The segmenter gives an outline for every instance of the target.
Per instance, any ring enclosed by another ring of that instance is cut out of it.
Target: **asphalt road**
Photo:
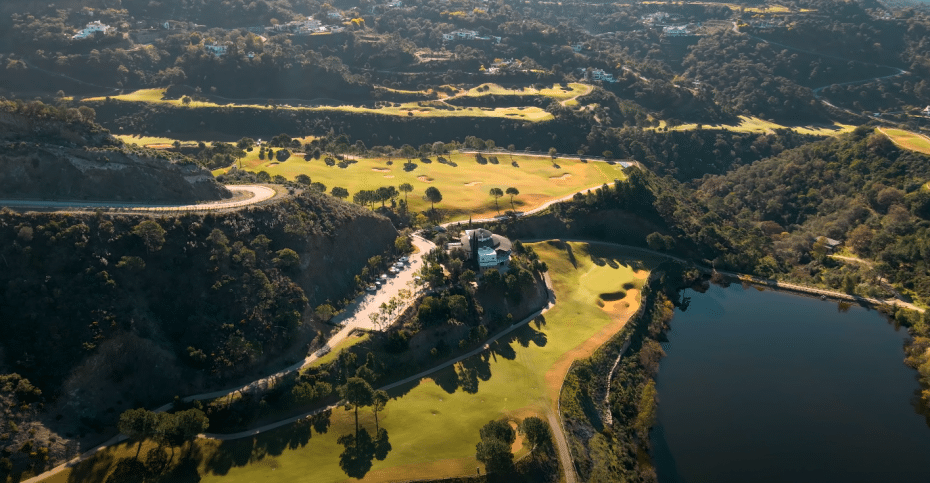
[[[259,185],[227,185],[226,188],[234,192],[244,192],[250,195],[247,199],[233,200],[223,200],[199,204],[185,205],[128,203],[124,202],[104,201],[59,200],[55,201],[47,200],[32,200],[12,199],[0,200],[0,207],[62,210],[75,211],[102,209],[116,210],[121,212],[146,213],[211,211],[238,208],[261,202],[274,197],[276,193],[274,189]]]

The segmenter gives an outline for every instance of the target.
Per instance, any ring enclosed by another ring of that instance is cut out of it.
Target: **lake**
[[[896,329],[881,313],[856,306],[841,312],[837,303],[734,284],[727,288],[713,286],[704,294],[686,291],[692,302],[686,312],[675,312],[657,379],[659,399],[658,421],[651,434],[653,456],[660,483],[735,482],[930,482],[930,428],[912,404],[919,386],[915,371],[903,365],[903,345],[908,336],[905,328]]]

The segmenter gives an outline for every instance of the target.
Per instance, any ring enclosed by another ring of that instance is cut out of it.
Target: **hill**
[[[84,435],[100,441],[94,433],[114,424],[117,414],[126,408],[164,404],[173,396],[223,387],[306,354],[308,344],[326,327],[313,318],[313,306],[353,296],[357,288],[356,276],[373,256],[392,251],[397,233],[387,218],[329,197],[310,192],[269,205],[229,213],[157,218],[119,216],[0,212],[0,287],[0,374],[17,374],[29,380],[43,394],[31,409],[3,415],[23,429],[0,441],[0,447],[16,452],[31,428],[36,428],[35,446],[49,446],[52,459],[65,455],[65,447]]]
[[[0,105],[0,162],[5,167],[0,174],[0,199],[43,199],[173,203],[181,204],[229,198],[232,194],[216,181],[211,174],[186,157],[161,153],[153,150],[128,148],[93,121],[94,110],[84,107],[79,109],[46,105],[39,102],[3,101]]]

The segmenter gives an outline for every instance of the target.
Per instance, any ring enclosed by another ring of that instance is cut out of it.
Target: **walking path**
[[[50,209],[76,211],[92,211],[98,209],[107,209],[132,213],[174,213],[181,212],[214,211],[239,208],[271,199],[276,195],[276,191],[268,186],[256,185],[225,185],[230,191],[244,193],[249,197],[245,199],[223,200],[199,204],[182,205],[160,204],[148,204],[106,201],[97,201],[93,202],[76,200],[72,201],[27,200],[17,199],[0,200],[0,206],[14,208]]]

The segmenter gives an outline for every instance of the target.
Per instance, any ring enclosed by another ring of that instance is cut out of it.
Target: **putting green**
[[[381,426],[387,430],[391,449],[383,460],[375,460],[362,481],[387,481],[472,475],[480,465],[474,457],[479,428],[489,420],[500,418],[520,419],[532,415],[544,416],[556,406],[558,391],[572,359],[588,355],[622,326],[639,305],[638,289],[654,261],[625,255],[618,249],[575,243],[541,242],[532,245],[549,267],[558,303],[546,314],[544,323],[531,323],[492,344],[492,348],[457,365],[391,391],[392,399],[379,417]],[[336,439],[354,431],[353,413],[340,408],[332,412],[326,432],[311,431],[307,424],[295,424],[250,438],[227,442],[199,440],[193,450],[203,481],[299,481],[334,482],[348,480],[339,463],[343,448]],[[103,476],[117,458],[134,455],[134,446],[123,445],[102,452],[77,467],[70,475]],[[597,306],[600,293],[624,290],[628,293],[612,310]],[[360,425],[374,434],[374,418],[367,408],[360,412]],[[71,478],[63,474],[61,481],[81,482],[98,480]]]
[[[506,195],[498,200],[498,206],[488,193],[491,188],[500,188],[503,192],[509,187],[516,187],[521,193],[513,199],[517,210],[527,211],[548,201],[570,195],[580,190],[626,178],[619,164],[612,165],[601,162],[582,162],[576,159],[537,157],[514,155],[513,160],[519,167],[514,167],[509,154],[497,153],[499,164],[478,164],[473,154],[452,153],[444,156],[457,166],[437,162],[434,156],[428,164],[414,158],[415,169],[407,171],[404,166],[407,160],[403,158],[392,158],[392,165],[387,164],[388,158],[362,158],[344,168],[326,165],[323,160],[304,161],[303,156],[293,155],[283,162],[258,159],[257,151],[253,151],[241,161],[243,169],[254,172],[265,171],[272,176],[280,175],[291,181],[301,174],[309,176],[313,182],[322,182],[329,192],[335,185],[346,188],[351,195],[361,190],[373,190],[383,186],[399,186],[403,183],[410,183],[414,189],[407,197],[411,211],[425,211],[431,204],[423,198],[426,189],[431,186],[438,188],[444,199],[435,206],[443,211],[446,220],[490,217],[510,209],[510,197]],[[227,169],[214,170],[215,175],[224,174]]]

